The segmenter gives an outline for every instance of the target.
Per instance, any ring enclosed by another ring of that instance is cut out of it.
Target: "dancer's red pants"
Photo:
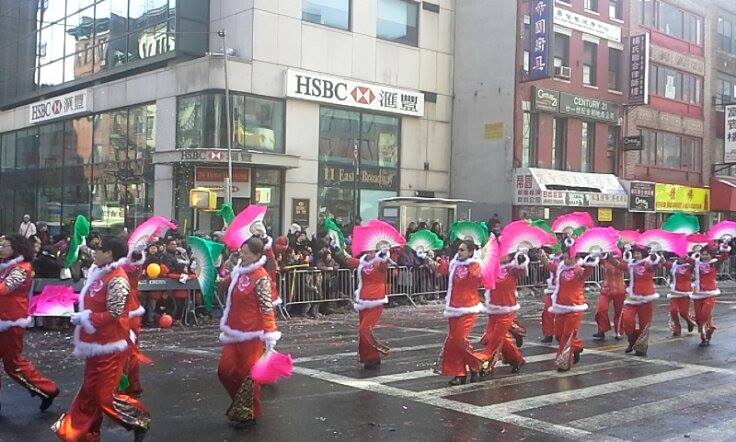
[[[670,299],[670,314],[673,324],[673,332],[677,334],[681,333],[680,317],[688,324],[693,322],[693,321],[689,314],[690,299],[687,296]]]
[[[220,381],[230,396],[234,401],[242,385],[249,377],[251,369],[263,354],[265,350],[264,344],[260,339],[256,339],[243,342],[224,345],[219,364],[218,371],[218,376]],[[254,419],[258,418],[261,414],[260,385],[254,382],[252,394],[251,407]]]
[[[373,333],[373,329],[378,323],[383,311],[383,306],[378,306],[359,311],[359,361],[363,363],[369,363],[380,362],[381,358],[385,353],[386,347],[379,343],[376,339]]]
[[[576,312],[571,313],[557,314],[555,318],[556,332],[555,336],[558,342],[558,348],[557,355],[561,354],[567,343],[571,338],[571,349],[573,354],[583,350],[583,341],[577,336],[584,317],[584,312]]]
[[[12,327],[7,330],[0,333],[0,359],[3,363],[5,372],[15,381],[32,393],[43,398],[56,396],[59,392],[58,385],[51,380],[41,375],[31,362],[26,359],[22,356],[25,329],[20,327]]]
[[[694,300],[695,318],[698,325],[698,328],[701,334],[712,333],[716,328],[713,322],[713,312],[716,301],[716,297],[712,296],[702,299],[698,299]]]
[[[599,298],[596,315],[595,317],[599,331],[605,333],[613,329],[616,334],[623,335],[623,329],[621,319],[626,293],[612,294],[604,294],[602,293]],[[614,308],[614,321],[612,327],[609,317],[609,305],[612,301]]]
[[[555,314],[548,311],[552,304],[552,299],[550,294],[545,293],[544,298],[544,302],[542,314],[541,318],[542,326],[542,334],[546,337],[555,335]]]
[[[510,333],[510,329],[516,317],[516,313],[508,313],[506,314],[498,314],[488,315],[488,323],[485,332],[485,350],[482,352],[486,359],[492,359],[496,352],[500,350],[504,361],[510,365],[515,366],[521,365],[524,361],[522,353],[516,345],[515,339]]]
[[[644,304],[634,305],[625,305],[622,314],[622,320],[624,331],[628,338],[629,345],[633,345],[636,341],[643,330],[651,324],[653,315],[653,303],[645,303]],[[638,329],[637,326],[637,316],[638,318]]]
[[[480,372],[480,361],[474,354],[474,350],[468,339],[471,332],[475,324],[477,316],[476,314],[467,314],[457,317],[449,318],[449,332],[444,345],[442,357],[442,365],[441,370],[443,375],[454,376],[466,376],[466,366],[472,372]]]

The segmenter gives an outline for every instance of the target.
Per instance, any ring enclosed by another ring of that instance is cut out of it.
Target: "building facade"
[[[3,36],[24,35],[3,45],[0,88],[0,133],[2,160],[0,185],[14,200],[0,209],[0,230],[10,231],[25,212],[55,228],[67,225],[79,213],[90,215],[96,228],[114,231],[133,226],[153,213],[174,218],[187,229],[214,230],[222,225],[217,215],[203,212],[196,216],[188,206],[188,191],[194,187],[214,187],[223,201],[229,144],[232,148],[233,199],[236,210],[252,202],[268,205],[267,225],[277,234],[296,221],[315,230],[320,214],[331,214],[347,227],[358,217],[366,219],[378,215],[378,200],[389,196],[425,194],[448,197],[452,123],[454,1],[420,2],[412,0],[304,0],[213,2],[198,0],[50,0],[42,2],[0,0]]]

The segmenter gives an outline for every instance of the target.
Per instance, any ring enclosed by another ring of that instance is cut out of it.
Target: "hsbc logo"
[[[92,110],[91,95],[88,90],[82,90],[34,103],[29,106],[29,122],[33,124],[65,116],[87,112]]]
[[[371,89],[367,87],[357,86],[352,90],[351,95],[357,103],[369,105],[376,99],[375,95]]]

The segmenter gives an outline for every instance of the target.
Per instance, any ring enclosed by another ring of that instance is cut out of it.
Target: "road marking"
[[[721,423],[704,427],[693,428],[693,441],[718,441],[729,442],[736,439],[736,418]],[[684,439],[682,435],[678,435],[664,440],[664,442],[682,442]]]
[[[486,408],[511,413],[538,408],[570,401],[585,399],[661,383],[684,378],[704,373],[704,369],[698,368],[686,367],[652,375],[645,376],[588,387],[564,391],[531,397],[487,406]]]
[[[347,357],[356,357],[358,352],[344,352],[344,353],[310,356],[298,358],[293,360],[294,363],[299,363],[310,362]],[[434,344],[429,344],[413,346],[390,348],[390,353],[396,353],[420,350],[439,348],[443,347],[444,343],[432,343]]]
[[[647,403],[615,411],[609,411],[603,414],[568,422],[566,425],[590,431],[597,431],[607,428],[614,427],[641,420],[649,419],[663,414],[688,408],[692,406],[709,404],[712,400],[736,393],[736,386],[718,385],[704,390],[700,390],[666,399]]]

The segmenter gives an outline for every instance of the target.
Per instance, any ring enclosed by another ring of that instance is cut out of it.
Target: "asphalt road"
[[[144,397],[155,419],[147,441],[271,441],[338,440],[364,441],[385,440],[418,441],[531,440],[643,440],[736,441],[736,295],[723,295],[716,307],[717,331],[710,348],[699,348],[696,334],[670,338],[666,298],[657,303],[648,358],[625,355],[623,341],[594,342],[590,338],[595,331],[593,313],[588,314],[581,333],[587,344],[580,364],[565,374],[554,371],[554,347],[538,343],[540,298],[526,298],[521,315],[529,333],[523,348],[527,362],[519,374],[512,374],[509,367],[500,367],[490,381],[448,388],[446,379],[431,373],[445,336],[447,322],[441,318],[441,304],[387,309],[376,335],[394,348],[378,372],[364,372],[355,359],[357,314],[333,315],[320,320],[298,319],[279,322],[284,335],[278,349],[293,355],[297,362],[294,377],[264,389],[264,415],[254,428],[233,430],[223,414],[230,403],[215,374],[220,350],[215,325],[167,330],[148,329],[142,335],[143,348],[156,364],[143,368]],[[40,414],[37,401],[3,375],[0,396],[0,441],[55,441],[49,427],[68,406],[81,382],[81,362],[71,356],[70,333],[32,331],[27,334],[25,354],[47,375],[58,381],[63,392],[48,412]],[[102,439],[108,441],[132,440],[132,435],[106,422]],[[486,318],[479,318],[475,338],[479,338]],[[594,309],[595,295],[589,304]]]

